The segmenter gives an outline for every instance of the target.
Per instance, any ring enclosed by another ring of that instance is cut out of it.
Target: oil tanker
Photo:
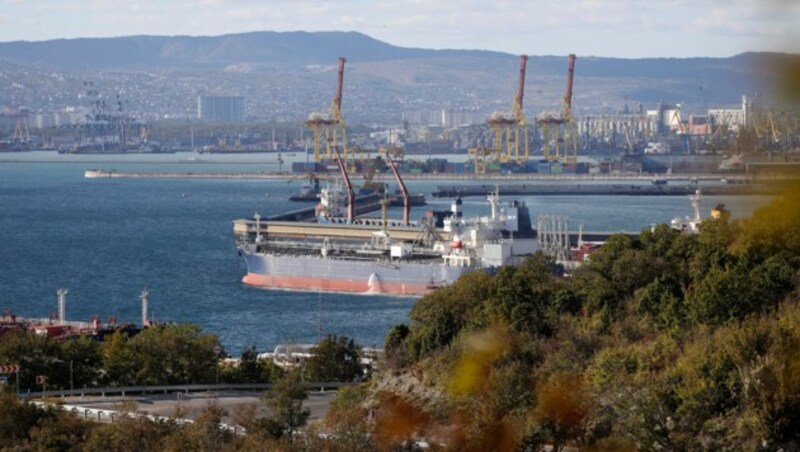
[[[487,197],[489,215],[466,218],[462,215],[460,199],[455,200],[448,212],[428,212],[422,220],[415,222],[409,221],[410,199],[398,172],[394,171],[404,197],[404,215],[402,220],[387,219],[386,201],[381,218],[355,218],[353,211],[354,197],[346,170],[342,167],[347,194],[335,187],[323,189],[317,217],[314,222],[264,220],[259,216],[234,221],[234,233],[236,245],[247,266],[247,273],[242,280],[246,285],[277,289],[419,296],[454,282],[462,275],[471,271],[493,272],[504,265],[516,265],[538,248],[528,208],[523,202],[515,201],[503,204],[496,193]],[[347,215],[342,214],[347,205]]]
[[[453,282],[466,272],[477,270],[492,272],[504,265],[515,265],[538,248],[527,205],[515,201],[502,206],[497,195],[488,198],[491,210],[489,215],[465,219],[461,214],[461,200],[454,202],[448,216],[437,225],[437,219],[442,217],[431,212],[422,221],[409,223],[383,218],[366,218],[349,221],[335,217],[325,221],[313,223],[262,220],[258,217],[236,220],[234,226],[237,247],[247,266],[243,282],[252,286],[281,289],[418,296]]]

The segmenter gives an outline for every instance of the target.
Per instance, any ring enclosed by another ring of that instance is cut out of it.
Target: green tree
[[[685,311],[684,294],[683,294],[679,283],[670,277],[661,276],[655,279],[637,294],[637,312],[649,315],[654,319],[656,323],[662,326],[678,327],[682,325],[686,316]]]
[[[89,336],[83,336],[79,338],[66,341],[61,345],[62,358],[67,376],[71,372],[72,380],[70,383],[76,388],[96,386],[101,375],[102,365],[101,344]]]
[[[483,322],[490,323],[497,320],[519,331],[531,331],[537,334],[548,335],[552,333],[553,323],[559,314],[555,300],[555,286],[554,281],[555,267],[553,261],[541,253],[537,253],[527,259],[518,267],[503,267],[493,279],[492,292],[486,311],[490,318]]]
[[[164,384],[193,384],[214,382],[216,374],[217,358],[214,348],[219,345],[216,335],[202,333],[197,325],[175,324],[147,328],[130,340],[129,344],[134,353],[133,360],[138,364],[135,379],[137,384],[159,385]]]
[[[308,390],[306,386],[301,380],[298,372],[288,372],[276,381],[271,389],[264,394],[263,400],[269,410],[269,415],[261,424],[263,429],[270,430],[266,436],[288,438],[290,442],[300,427],[304,426],[310,414],[309,410],[303,407],[303,401],[308,398]]]
[[[475,324],[480,322],[474,314],[481,309],[484,302],[491,294],[492,277],[482,272],[470,272],[459,279],[457,283],[437,290],[419,300],[412,308],[409,316],[414,323],[411,334],[406,342],[412,358],[416,359],[449,344],[462,329],[469,327],[480,327]]]
[[[312,356],[306,362],[305,369],[308,380],[319,382],[351,382],[363,377],[364,368],[360,361],[360,349],[352,339],[331,335],[321,341],[311,350]]]
[[[239,382],[244,383],[255,383],[266,382],[269,380],[264,380],[264,369],[261,362],[258,358],[258,353],[254,344],[253,346],[245,348],[242,352],[238,368],[239,372]]]
[[[13,393],[7,388],[0,386],[0,449],[4,450],[19,447],[22,443],[28,439],[31,429],[45,419],[51,419],[55,417],[54,411],[42,409],[28,402],[18,401]]]
[[[35,382],[36,375],[46,375],[49,379],[49,387],[54,389],[68,387],[69,377],[68,372],[64,375],[59,344],[50,337],[32,334],[22,331],[3,334],[0,338],[0,363],[7,364],[18,364],[20,368],[18,377],[20,390],[29,389],[35,391],[41,389]]]
[[[119,331],[106,338],[102,345],[100,351],[102,359],[102,363],[105,373],[103,378],[105,383],[112,386],[123,386],[135,384],[134,383],[138,365],[135,352],[129,343],[128,336]]]

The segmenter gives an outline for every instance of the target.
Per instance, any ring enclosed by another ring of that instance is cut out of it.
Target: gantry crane
[[[487,121],[494,135],[494,141],[492,149],[482,148],[469,148],[468,153],[469,157],[473,162],[476,174],[485,173],[487,161],[494,161],[507,162],[513,160],[519,163],[527,162],[529,155],[528,124],[523,111],[523,105],[527,55],[521,55],[519,73],[518,88],[510,114],[499,111],[494,112]],[[520,140],[525,144],[521,155],[520,151]]]
[[[517,93],[515,97],[510,117],[500,112],[496,112],[489,118],[488,123],[494,134],[494,159],[501,161],[515,160],[522,163],[526,162],[529,157],[527,120],[523,111],[523,103],[527,56],[521,54]],[[520,138],[524,143],[524,154],[520,156]]]
[[[341,157],[346,166],[348,159],[348,152],[346,130],[346,125],[341,110],[344,70],[346,59],[340,56],[339,61],[337,90],[329,112],[312,112],[305,123],[307,127],[313,131],[314,158],[316,162],[320,162],[323,158],[323,140],[324,142],[324,159],[329,160],[334,158],[334,150],[337,150],[341,145],[342,151]]]
[[[563,148],[563,159],[568,162],[575,162],[577,158],[577,124],[572,114],[572,103],[574,72],[576,54],[570,54],[568,58],[568,66],[567,87],[562,102],[560,117],[544,114],[537,118],[537,123],[543,134],[543,156],[545,160],[558,161],[562,159],[561,152]]]

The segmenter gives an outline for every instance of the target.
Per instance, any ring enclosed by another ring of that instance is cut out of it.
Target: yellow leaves
[[[782,194],[767,205],[755,211],[752,217],[741,221],[742,228],[736,240],[731,246],[731,251],[738,254],[750,251],[760,252],[766,255],[783,251],[796,254],[800,252],[800,181],[786,183],[782,188]]]
[[[413,438],[415,434],[428,425],[429,416],[409,402],[394,394],[382,393],[380,397],[380,408],[375,420],[375,437],[381,449],[386,449],[402,441]]]
[[[449,392],[455,396],[471,395],[482,391],[490,373],[492,365],[508,350],[510,345],[507,333],[501,328],[494,327],[475,333],[471,334],[465,338],[462,353],[455,365],[448,386]]]
[[[558,430],[569,430],[574,429],[582,425],[592,410],[593,402],[591,395],[587,389],[582,375],[564,373],[554,375],[548,380],[539,385],[536,392],[537,398],[537,405],[533,415],[541,422],[549,422],[554,424]]]

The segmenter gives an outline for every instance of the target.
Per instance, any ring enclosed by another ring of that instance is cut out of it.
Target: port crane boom
[[[527,59],[528,59],[527,55],[520,55],[520,64],[518,88],[517,96],[516,96],[514,108],[514,117],[517,123],[522,123],[525,119],[523,113],[523,106],[524,92],[526,69]]]
[[[575,54],[570,54],[568,58],[568,72],[566,92],[565,91],[562,113],[562,119],[567,121],[571,115],[571,106],[573,91],[574,72],[576,56]]]
[[[348,200],[348,208],[347,219],[348,223],[352,223],[354,218],[355,200],[354,190],[347,171],[346,166],[341,157],[337,149],[334,149],[334,155],[337,163],[339,167],[343,178],[347,192]]]
[[[340,141],[343,155],[342,157],[346,165],[348,160],[348,153],[346,131],[346,126],[341,110],[343,91],[343,79],[346,60],[344,57],[339,57],[337,88],[329,112],[312,112],[309,116],[305,123],[307,127],[313,131],[314,139],[313,137],[314,157],[316,162],[322,161],[322,149],[324,145],[326,159],[333,159],[333,150],[338,148]]]
[[[332,117],[336,123],[341,123],[343,119],[341,112],[341,108],[343,88],[343,83],[344,69],[346,61],[345,57],[340,57],[339,60],[338,75],[336,96],[334,98],[332,108]]]
[[[467,153],[474,162],[476,174],[485,173],[487,156],[491,161],[504,162],[514,160],[518,163],[527,162],[529,156],[528,129],[528,123],[523,111],[524,88],[527,56],[521,54],[519,73],[518,89],[511,107],[511,112],[496,111],[487,119],[494,136],[494,146],[490,148],[470,148]],[[524,142],[524,152],[520,154],[520,142]]]
[[[561,161],[561,150],[562,144],[564,149],[563,157],[564,161],[573,163],[577,161],[577,127],[572,112],[572,106],[574,71],[576,58],[576,54],[569,54],[568,59],[567,87],[562,100],[561,111],[558,117],[552,114],[544,113],[536,120],[542,132],[544,159],[555,162]],[[572,156],[569,155],[569,148],[572,148]]]
[[[399,187],[401,191],[403,199],[403,224],[407,226],[410,224],[410,195],[394,162],[387,153],[386,158],[388,163],[397,181]]]

